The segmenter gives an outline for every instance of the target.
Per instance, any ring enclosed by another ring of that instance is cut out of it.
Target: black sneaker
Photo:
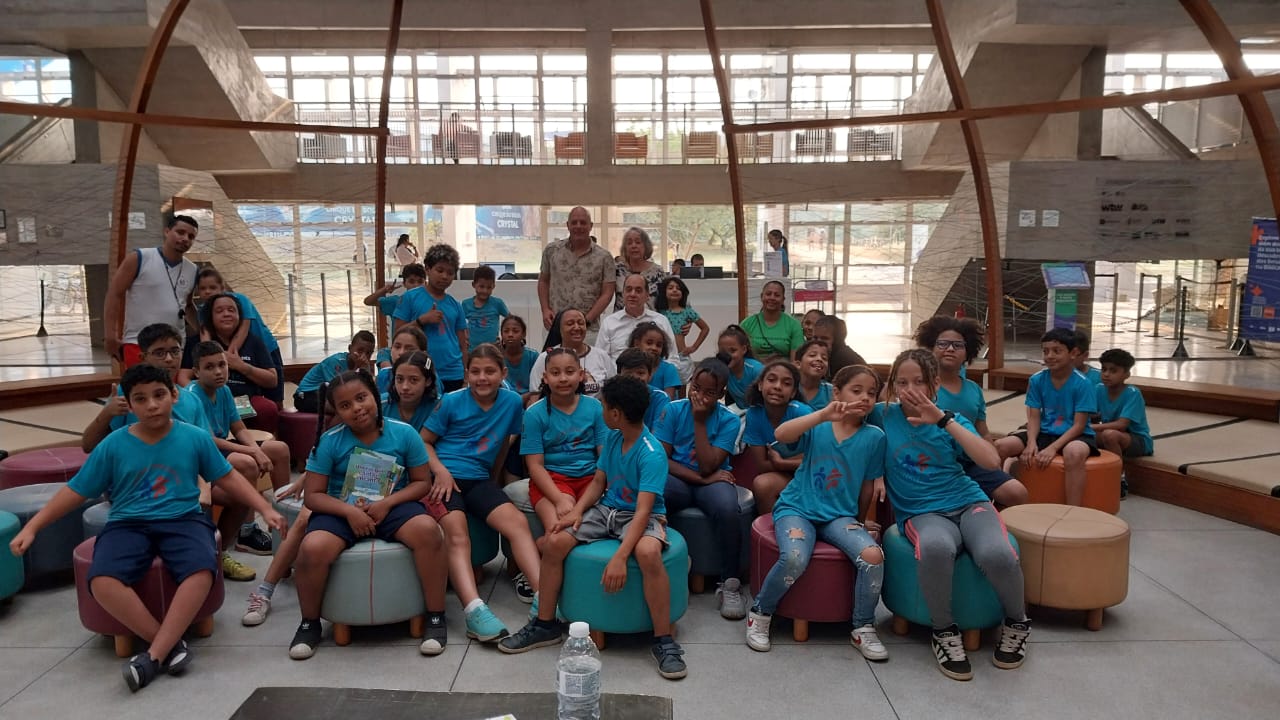
[[[1004,669],[1016,669],[1022,665],[1026,656],[1026,642],[1030,632],[1030,620],[1015,621],[1007,617],[1002,625],[999,641],[993,655],[993,663],[996,667]]]
[[[125,680],[132,692],[136,692],[140,689],[147,686],[159,674],[159,667],[146,651],[132,657],[123,665],[122,672]]]
[[[657,663],[659,675],[667,679],[681,679],[687,676],[687,667],[682,658],[684,651],[681,647],[670,635],[655,639],[651,649],[651,653]]]
[[[562,641],[563,626],[559,622],[546,623],[533,619],[513,635],[503,638],[498,644],[498,648],[502,653],[513,654],[523,653],[536,648],[557,645]]]
[[[441,654],[447,644],[447,628],[445,622],[445,615],[442,611],[437,613],[428,613],[424,636],[419,648],[421,654],[428,656],[433,656]]]
[[[255,525],[252,529],[246,531],[242,529],[235,545],[235,550],[255,555],[266,556],[273,555],[272,540],[270,535]]]
[[[320,643],[322,636],[322,627],[320,621],[316,620],[302,620],[289,647],[289,656],[296,660],[304,660],[313,656],[316,648]]]
[[[952,679],[963,681],[971,680],[973,676],[971,664],[967,657],[958,628],[954,624],[942,630],[934,630],[932,634],[932,647],[939,667],[942,673]]]
[[[187,668],[191,660],[191,654],[187,643],[184,639],[179,639],[160,666],[160,670],[172,676],[181,675]]]
[[[1121,475],[1120,486],[1120,499],[1122,500],[1126,499],[1129,491],[1129,485],[1127,479],[1123,471]]]
[[[514,577],[514,586],[517,597],[523,602],[527,604],[534,603],[535,592],[528,580],[525,574],[521,572]]]

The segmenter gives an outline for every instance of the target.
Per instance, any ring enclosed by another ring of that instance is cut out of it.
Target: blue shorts
[[[1001,486],[1015,478],[1000,468],[989,469],[976,464],[967,457],[963,457],[960,462],[964,473],[976,482],[980,488],[989,499],[993,499],[995,491]]]
[[[180,584],[192,575],[205,570],[215,573],[220,571],[218,548],[215,541],[214,526],[202,511],[179,518],[168,520],[121,520],[109,521],[97,538],[88,575],[89,582],[99,576],[111,577],[130,587],[140,581],[148,571],[155,557],[159,556],[174,582]]]
[[[404,524],[416,516],[428,514],[421,502],[414,501],[401,503],[391,508],[386,517],[376,525],[374,537],[389,542],[395,542],[395,535]],[[355,544],[358,539],[345,517],[317,512],[312,512],[305,532],[322,531],[328,532],[344,540],[348,548]]]

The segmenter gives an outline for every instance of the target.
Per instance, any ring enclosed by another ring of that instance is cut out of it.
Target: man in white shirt
[[[642,322],[654,322],[667,337],[669,348],[676,348],[674,334],[669,322],[665,316],[647,306],[649,295],[646,281],[643,275],[636,273],[626,277],[623,288],[623,309],[606,316],[601,321],[596,343],[596,347],[615,359],[627,348],[631,334],[637,325]]]
[[[195,311],[190,298],[198,269],[185,255],[191,248],[198,232],[198,223],[193,217],[175,214],[167,221],[162,247],[138,249],[127,255],[112,277],[107,292],[104,311],[105,348],[111,356],[120,360],[125,369],[143,361],[136,337],[141,328],[156,323],[165,323],[174,327],[182,336],[186,334],[186,321],[191,320],[193,327],[196,323]]]

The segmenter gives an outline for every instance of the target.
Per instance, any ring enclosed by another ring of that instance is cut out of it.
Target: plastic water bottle
[[[558,720],[600,720],[601,675],[602,665],[598,649],[589,635],[589,625],[585,622],[575,622],[570,625],[569,636],[562,648],[557,664]]]

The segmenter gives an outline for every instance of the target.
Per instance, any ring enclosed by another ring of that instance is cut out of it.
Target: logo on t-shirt
[[[490,439],[486,436],[481,436],[476,443],[476,452],[481,453],[487,452],[489,448],[490,443]]]
[[[823,467],[818,469],[814,476],[814,481],[816,489],[823,492],[833,490],[837,488],[844,476],[836,466],[829,469]]]

